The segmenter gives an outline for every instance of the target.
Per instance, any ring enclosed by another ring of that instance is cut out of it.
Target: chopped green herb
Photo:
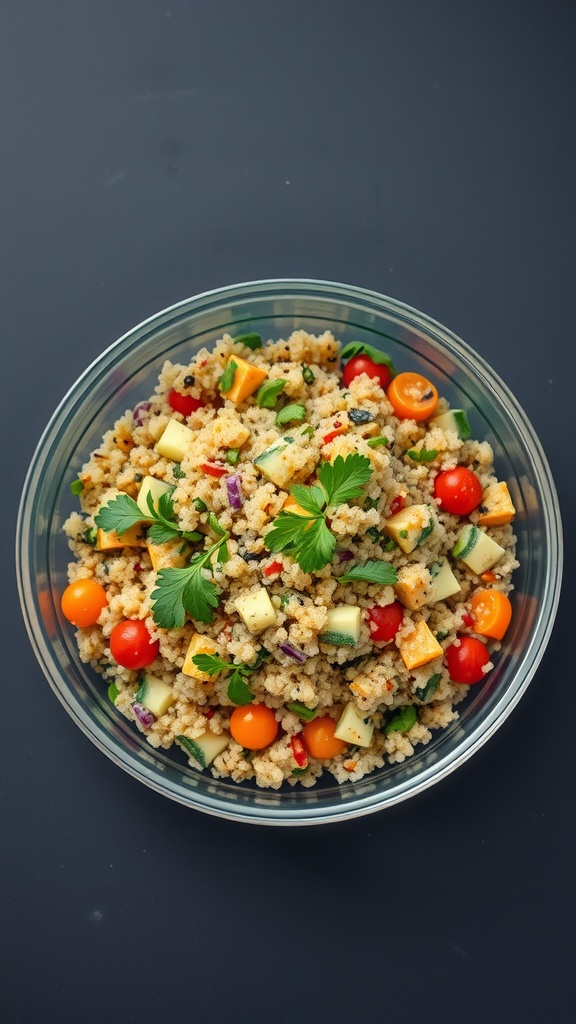
[[[435,635],[437,640],[440,642],[445,639],[449,634],[449,632],[445,630],[437,630],[434,635]]]
[[[314,373],[310,367],[304,364],[302,366],[302,374],[304,382],[309,385],[315,382],[316,378]]]
[[[116,699],[120,692],[115,682],[111,682],[108,687],[107,692],[108,699],[114,704]]]
[[[203,500],[197,497],[194,500],[193,504],[196,511],[201,512],[207,511],[207,506]]]
[[[305,767],[301,768],[297,768],[293,769],[292,768],[291,775],[297,777],[301,777],[305,775],[308,769]]]
[[[245,679],[262,664],[269,652],[265,651],[260,662],[261,651],[252,667],[242,663],[237,665],[226,661],[216,655],[201,654],[193,656],[192,661],[201,672],[211,675],[224,671],[232,673],[228,684],[227,695],[230,701],[239,706],[243,706],[252,702],[254,698]]]
[[[367,442],[368,446],[374,449],[383,445],[388,445],[388,439],[384,436],[379,436],[368,439]]]
[[[353,566],[346,573],[339,577],[340,582],[362,581],[375,583],[383,585],[392,585],[399,581],[396,570],[390,563],[382,560],[373,560],[360,565]]]
[[[239,460],[240,450],[238,449],[230,449],[226,451],[226,462],[231,465],[236,466]]]
[[[374,362],[378,364],[385,364],[390,371],[393,378],[396,373],[393,362],[387,354],[379,350],[368,344],[356,342],[346,344],[341,352],[341,358],[347,360],[358,355],[366,355]]]
[[[379,499],[377,498],[366,497],[363,503],[365,509],[374,509],[378,507],[379,503]]]
[[[311,486],[293,485],[290,490],[291,495],[308,514],[304,516],[282,510],[274,520],[273,527],[265,537],[265,546],[274,553],[286,552],[297,560],[304,572],[314,572],[331,561],[336,545],[336,539],[327,526],[326,517],[329,510],[362,495],[362,487],[370,478],[373,472],[368,458],[356,452],[344,458],[338,455],[333,463],[324,463],[318,470],[318,484]]]
[[[408,536],[408,531],[405,529],[399,531],[399,535],[401,538],[406,539]]]
[[[417,721],[417,713],[414,705],[408,705],[398,709],[384,729],[384,733],[388,734],[394,731],[406,732],[410,730]]]
[[[263,408],[273,409],[276,405],[281,391],[285,388],[286,381],[282,379],[266,380],[260,387],[256,395],[256,399],[257,405]]]
[[[372,526],[366,529],[366,533],[372,540],[374,543],[378,543],[382,535],[380,530],[376,526]]]
[[[310,721],[317,716],[320,708],[316,707],[311,709],[301,702],[295,701],[286,704],[286,708],[291,711],[304,721]]]
[[[263,344],[261,336],[257,333],[248,333],[240,335],[234,337],[234,341],[237,343],[241,343],[253,351],[262,348]]]
[[[423,687],[416,689],[415,693],[418,699],[426,703],[434,694],[438,688],[441,680],[441,673],[436,673],[431,676]]]
[[[310,425],[306,425],[308,426],[303,427],[301,431],[301,434],[306,435],[309,437],[313,437],[314,435],[314,430],[312,426]]]
[[[293,422],[300,422],[305,419],[307,414],[305,406],[300,404],[288,404],[277,413],[275,422],[278,427]]]
[[[179,463],[172,463],[172,469],[173,475],[175,479],[181,479],[185,478],[186,474],[182,469]]]
[[[208,524],[210,528],[216,537],[223,537],[226,533],[226,532],[219,522],[217,518],[213,512],[209,512],[208,517]]]
[[[79,479],[75,479],[70,485],[70,490],[73,495],[78,496],[83,492],[84,488],[84,483]]]
[[[254,698],[245,679],[244,674],[240,671],[235,671],[230,678],[228,685],[227,692],[228,699],[237,706],[244,706],[253,702]]]
[[[84,532],[82,538],[84,542],[92,546],[95,546],[97,539],[97,531],[95,527],[87,527]]]
[[[219,380],[219,388],[222,393],[227,393],[232,388],[237,367],[237,363],[231,358]]]
[[[427,450],[423,448],[421,449],[411,449],[406,452],[406,455],[415,462],[424,463],[433,461],[438,456],[438,450],[434,449]]]

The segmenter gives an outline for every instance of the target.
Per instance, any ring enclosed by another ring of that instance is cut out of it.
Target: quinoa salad
[[[61,603],[63,614],[75,628],[80,659],[100,674],[111,703],[157,748],[172,749],[185,766],[239,783],[252,779],[258,787],[311,786],[326,771],[340,783],[353,782],[386,765],[401,762],[458,718],[458,706],[473,685],[483,685],[494,665],[513,613],[509,596],[515,567],[514,505],[506,481],[497,479],[490,443],[472,437],[465,409],[451,409],[432,380],[393,364],[386,354],[360,342],[342,346],[329,331],[317,336],[297,329],[287,339],[264,341],[259,335],[223,336],[210,351],[202,348],[187,364],[163,363],[155,391],[114,423],[70,486],[80,505],[63,526],[73,555]]]

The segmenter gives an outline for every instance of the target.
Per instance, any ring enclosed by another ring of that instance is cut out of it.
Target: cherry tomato
[[[481,681],[486,677],[483,668],[490,660],[490,655],[485,645],[478,639],[468,636],[461,636],[458,641],[448,646],[445,651],[444,660],[452,681],[461,684],[473,684]]]
[[[403,494],[399,494],[391,502],[389,511],[389,515],[392,516],[403,510],[405,506],[405,498]]]
[[[404,613],[403,607],[399,601],[395,600],[391,604],[384,606],[374,606],[368,610],[368,616],[371,639],[374,641],[390,643],[393,640],[403,621]]]
[[[438,392],[434,385],[425,377],[418,373],[406,371],[399,374],[391,381],[387,389],[387,396],[393,408],[394,414],[401,419],[412,419],[417,422],[421,422],[429,418],[434,412],[438,403]]]
[[[117,624],[112,631],[109,642],[111,653],[116,662],[127,669],[141,669],[152,663],[159,654],[159,640],[152,640],[145,624],[142,620],[127,619]]]
[[[371,358],[365,355],[358,355],[352,357],[346,364],[343,371],[343,383],[347,388],[353,379],[365,372],[371,378],[376,378],[383,390],[387,388],[392,378],[391,372],[389,368],[386,364],[375,363]]]
[[[471,470],[463,466],[457,466],[453,469],[441,472],[436,478],[434,486],[434,495],[442,510],[454,515],[467,516],[482,502],[482,487],[478,478]]]
[[[334,737],[334,733],[337,723],[330,716],[326,715],[308,722],[303,726],[302,733],[303,740],[309,754],[316,759],[331,759],[344,751],[347,746],[345,742]]]
[[[106,590],[93,578],[85,578],[73,581],[64,591],[61,598],[61,608],[64,615],[75,627],[89,627],[96,623],[102,610],[107,604]]]
[[[235,707],[230,718],[230,731],[234,739],[245,748],[251,750],[260,750],[270,745],[276,738],[278,731],[278,723],[271,708],[263,703]]]
[[[168,403],[173,410],[187,417],[193,412],[204,406],[204,402],[190,395],[183,394],[174,389],[170,389],[167,396]]]

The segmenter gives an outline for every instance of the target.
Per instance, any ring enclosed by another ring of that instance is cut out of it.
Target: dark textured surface
[[[571,1022],[574,900],[573,613],[569,582],[547,655],[521,704],[491,741],[455,774],[425,794],[380,815],[317,829],[277,830],[227,824],[171,804],[122,773],[79,732],[54,698],[30,649],[17,604],[12,564],[12,537],[19,492],[34,445],[56,404],[87,363],[121,334],[159,308],[207,288],[260,277],[305,276],[347,281],[391,294],[439,319],[478,350],[513,389],[540,435],[557,481],[569,536],[575,498],[572,464],[575,293],[575,4],[566,2],[300,2],[101,0],[0,2],[0,102],[2,131],[0,269],[2,311],[5,565],[2,580],[3,679],[1,764],[2,974],[0,1013],[7,1024],[44,1020],[142,1022],[179,1019],[289,1024],[350,1020]],[[575,571],[573,551],[568,551],[566,577]]]

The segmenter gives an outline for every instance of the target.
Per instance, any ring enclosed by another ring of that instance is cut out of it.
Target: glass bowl
[[[50,685],[72,718],[93,742],[119,766],[155,790],[194,809],[244,822],[291,825],[334,822],[380,810],[426,789],[462,764],[492,735],[516,705],[536,671],[550,636],[559,596],[562,564],[561,522],[555,488],[545,456],[528,419],[504,383],[463,341],[427,316],[395,300],[360,288],[331,282],[291,279],[250,282],[210,291],[181,302],[146,320],[104,351],[80,377],[57,408],[36,449],[25,482],[18,517],[16,559],[21,608],[33,648]],[[296,787],[272,791],[213,777],[189,768],[182,754],[155,750],[109,701],[101,678],[79,660],[72,627],[62,618],[59,597],[67,583],[66,566],[72,557],[61,526],[77,505],[69,485],[113,421],[152,392],[163,360],[188,361],[198,348],[212,345],[223,333],[257,332],[266,339],[286,337],[297,327],[317,334],[329,328],[344,343],[361,340],[386,350],[400,369],[421,371],[432,380],[451,405],[467,409],[474,437],[488,440],[494,449],[497,476],[508,481],[517,513],[515,528],[520,569],[514,574],[513,619],[496,666],[482,687],[475,687],[458,707],[460,718],[402,764],[385,766],[358,782],[341,785],[323,778],[311,789]]]

